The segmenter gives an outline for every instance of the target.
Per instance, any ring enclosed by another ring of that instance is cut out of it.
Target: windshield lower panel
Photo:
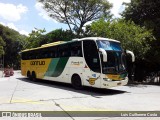
[[[103,62],[102,60],[102,70],[103,74],[121,74],[126,73],[125,57],[123,53],[119,51],[106,51],[107,53],[107,62]]]

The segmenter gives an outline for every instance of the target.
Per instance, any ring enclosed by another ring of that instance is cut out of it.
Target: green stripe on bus
[[[56,58],[52,59],[50,63],[47,71],[45,75],[46,76],[52,76],[52,74],[53,74],[55,70],[57,65],[60,58]]]
[[[63,58],[53,58],[50,64],[49,63],[49,67],[45,75],[46,76],[52,77],[56,77],[60,76],[64,69],[68,61],[69,57],[65,57]]]
[[[63,57],[65,58],[60,58],[55,70],[53,74],[52,73],[52,77],[58,77],[60,74],[61,76],[61,74],[63,71],[68,61],[69,57]]]

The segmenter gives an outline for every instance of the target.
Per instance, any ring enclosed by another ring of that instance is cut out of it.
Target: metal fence
[[[148,75],[146,77],[145,81],[148,83],[159,83],[160,85],[160,71],[156,71],[158,72],[152,72]]]

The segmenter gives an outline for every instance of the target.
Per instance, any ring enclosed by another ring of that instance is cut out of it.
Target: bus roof
[[[116,42],[120,43],[121,42],[113,39],[112,39],[100,37],[88,37],[79,39],[78,38],[76,39],[71,40],[73,41],[66,41],[68,42],[64,41],[59,41],[47,44],[45,44],[40,47],[28,49],[22,51],[20,52],[25,52],[33,50],[35,50],[48,47],[54,46],[58,45],[72,42],[77,41],[90,40],[95,40],[93,41],[100,40],[105,40],[109,41]]]
[[[21,51],[23,52],[32,51],[30,50],[35,50],[48,47],[53,46],[55,46],[61,44],[68,43],[64,41],[58,41],[56,42],[51,43],[47,44],[44,44],[40,47],[28,49]]]
[[[120,43],[121,42],[113,39],[112,39],[100,37],[87,37],[85,38],[77,39],[78,41],[89,40],[95,40],[93,41],[100,40],[105,40],[109,41],[116,42]]]

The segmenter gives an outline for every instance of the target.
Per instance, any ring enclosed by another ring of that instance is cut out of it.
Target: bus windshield
[[[105,50],[109,50],[118,51],[122,51],[122,49],[120,43],[118,42],[109,41],[105,40],[99,40],[98,39],[97,44],[99,48],[103,48]]]
[[[102,70],[103,74],[121,74],[126,72],[126,67],[125,67],[126,65],[125,56],[123,52],[122,53],[122,49],[120,43],[116,42],[100,40],[96,42],[98,43],[97,44],[99,48],[103,48],[107,53],[107,62],[103,62],[102,60]]]

